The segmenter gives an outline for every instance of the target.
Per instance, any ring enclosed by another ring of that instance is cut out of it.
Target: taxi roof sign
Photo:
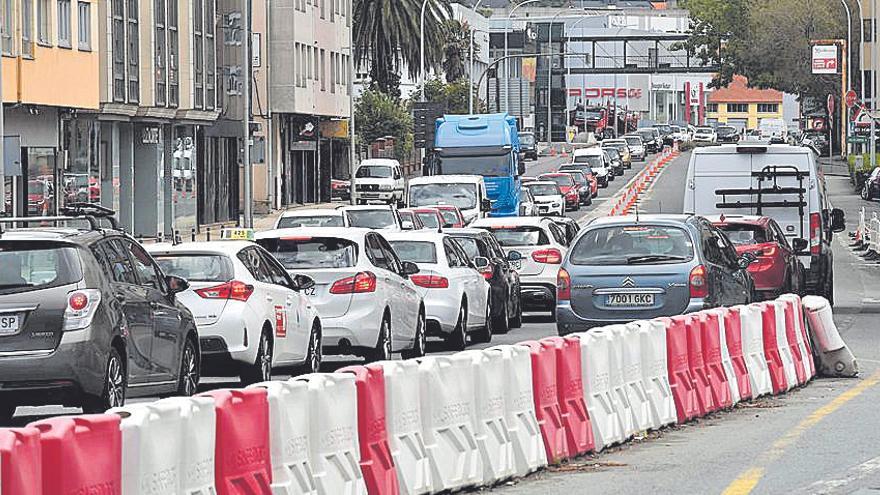
[[[255,238],[255,230],[248,228],[223,228],[221,231],[221,239],[226,240],[240,240],[253,241]]]

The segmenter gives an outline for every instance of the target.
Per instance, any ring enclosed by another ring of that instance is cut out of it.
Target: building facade
[[[707,108],[707,122],[727,124],[741,129],[752,130],[758,128],[761,120],[766,118],[783,119],[783,93],[776,90],[750,88],[746,77],[737,75],[727,87],[719,89],[709,94]]]

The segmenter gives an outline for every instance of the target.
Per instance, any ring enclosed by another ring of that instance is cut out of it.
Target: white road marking
[[[855,482],[868,477],[880,471],[880,455],[853,467],[846,471],[842,478],[820,481],[814,483],[796,492],[797,493],[823,495],[828,495],[838,493],[849,492],[845,488]]]

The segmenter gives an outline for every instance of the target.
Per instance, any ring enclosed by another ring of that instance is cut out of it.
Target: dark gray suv
[[[75,222],[88,224],[89,228],[43,227],[6,230],[0,233],[0,423],[8,422],[19,405],[53,405],[80,406],[87,412],[102,412],[108,408],[123,405],[126,397],[165,394],[192,395],[198,387],[200,357],[196,325],[190,312],[176,301],[175,294],[187,288],[186,280],[164,275],[151,256],[131,237],[116,229],[102,229],[95,217],[78,217]],[[70,218],[52,217],[46,223],[74,225]],[[4,219],[0,225],[6,226],[11,219]]]

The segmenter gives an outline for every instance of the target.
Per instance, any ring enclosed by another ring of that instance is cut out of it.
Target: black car
[[[189,310],[177,302],[175,295],[189,287],[182,278],[164,275],[155,261],[134,238],[115,228],[103,228],[99,217],[71,213],[65,217],[44,217],[37,221],[56,225],[30,228],[5,229],[12,222],[22,223],[33,220],[4,218],[0,224],[4,228],[0,236],[0,422],[8,422],[18,406],[62,405],[77,407],[95,413],[124,404],[126,397],[175,394],[188,396],[196,393],[199,380],[200,352],[197,328]]]
[[[578,192],[579,190],[580,205],[585,206],[591,206],[593,197],[591,185],[585,173],[579,170],[570,170],[566,171],[562,171],[571,175],[574,181],[579,187]]]
[[[663,144],[671,147],[674,143],[674,137],[673,135],[674,131],[671,125],[667,124],[654,124],[653,127],[659,131]]]
[[[610,170],[611,180],[616,176],[624,176],[625,170],[623,160],[621,155],[617,149],[612,147],[606,147],[601,149],[609,156],[612,165]]]
[[[559,172],[581,171],[585,176],[594,176],[596,179],[599,187],[608,187],[608,175],[600,176],[596,175],[589,163],[582,163],[574,162],[576,163],[566,164],[559,167]],[[595,198],[598,194],[593,195]]]
[[[656,138],[654,130],[647,128],[641,128],[636,131],[632,134],[640,136],[645,144],[645,147],[647,151],[652,153],[656,153],[660,151],[662,147],[662,143]]]
[[[738,143],[740,136],[740,132],[735,127],[731,126],[719,126],[716,128],[717,140],[718,143]]]
[[[490,285],[490,308],[497,308],[497,313],[492,315],[493,323],[493,330],[497,333],[506,333],[512,328],[520,328],[522,324],[522,310],[519,275],[510,262],[519,259],[514,255],[511,259],[503,250],[493,234],[485,230],[466,228],[462,229],[447,229],[443,231],[455,238],[470,258],[481,257],[487,258],[490,262],[489,268],[484,271],[483,275]]]
[[[521,151],[523,158],[527,159],[538,160],[537,141],[534,133],[528,132],[519,132],[519,138]]]

